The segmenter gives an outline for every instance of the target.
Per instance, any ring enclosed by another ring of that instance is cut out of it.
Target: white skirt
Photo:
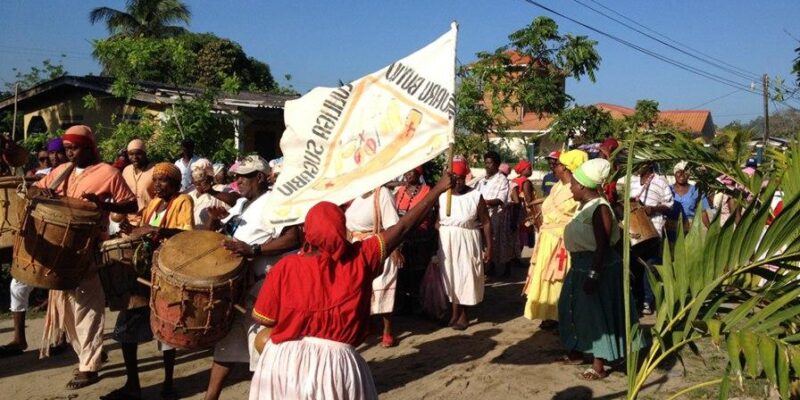
[[[471,229],[449,226],[440,226],[439,235],[440,244],[438,258],[445,290],[451,303],[470,306],[476,305],[482,301],[484,296],[484,278],[483,263],[481,259],[481,238],[479,229]]]
[[[279,400],[310,399],[331,400],[370,400],[379,398],[367,362],[350,345],[334,341],[312,337],[306,337],[300,340],[288,341],[277,344],[268,341],[259,359],[251,384],[249,399],[254,400],[274,399]]]
[[[382,274],[373,280],[372,285],[373,290],[371,300],[371,315],[385,314],[392,313],[394,305],[396,292],[398,271],[399,267],[392,259],[392,257],[389,257],[385,260]]]

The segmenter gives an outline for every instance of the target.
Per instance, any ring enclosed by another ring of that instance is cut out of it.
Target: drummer
[[[223,232],[234,237],[223,244],[227,249],[248,259],[250,268],[255,276],[255,283],[250,289],[246,304],[250,310],[268,271],[280,258],[280,256],[292,250],[298,249],[301,243],[301,233],[297,226],[287,227],[279,234],[275,229],[269,228],[262,223],[264,208],[269,196],[268,185],[271,170],[264,159],[256,155],[250,155],[241,160],[235,171],[236,181],[244,201],[240,212],[238,207],[234,207],[228,212],[221,208],[210,208],[209,212],[216,228],[223,222]],[[218,399],[225,380],[236,363],[248,363],[252,372],[259,356],[253,347],[253,342],[257,333],[261,326],[253,322],[248,316],[236,315],[230,333],[215,346],[214,356],[209,383],[205,399]]]
[[[31,198],[47,193],[82,199],[95,203],[102,212],[113,212],[123,214],[136,212],[136,198],[127,186],[118,170],[100,160],[96,139],[90,128],[82,125],[69,127],[63,136],[64,148],[70,162],[53,169],[50,173],[35,184],[28,193]],[[41,355],[47,357],[49,347],[57,338],[60,329],[66,332],[79,359],[78,371],[67,385],[67,389],[78,389],[92,384],[98,381],[98,372],[102,364],[101,357],[102,350],[105,300],[101,283],[96,271],[84,277],[76,289],[60,291],[55,289],[50,291]],[[56,185],[55,191],[47,188],[63,175],[63,181]],[[101,220],[108,221],[108,216]]]
[[[152,169],[153,190],[156,197],[152,199],[144,210],[142,216],[142,225],[130,232],[133,237],[148,235],[159,241],[185,230],[191,230],[194,224],[193,203],[191,196],[180,194],[181,180],[181,172],[173,163],[158,163]],[[150,306],[136,308],[120,311],[114,330],[114,337],[121,345],[127,378],[124,386],[100,398],[106,400],[141,399],[141,387],[138,374],[138,359],[137,352],[138,344],[152,340],[153,336],[150,325]],[[159,341],[159,348],[162,352],[164,367],[164,381],[161,392],[161,399],[177,399],[177,394],[173,386],[173,376],[176,353],[175,349]]]

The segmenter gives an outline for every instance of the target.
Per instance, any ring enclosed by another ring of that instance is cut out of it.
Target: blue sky
[[[566,88],[579,105],[603,102],[632,106],[637,99],[648,98],[658,100],[662,109],[687,109],[699,107],[710,109],[716,123],[721,126],[732,120],[748,121],[763,112],[761,96],[745,90],[741,91],[682,70],[614,42],[574,23],[549,13],[521,0],[445,1],[428,0],[380,1],[187,0],[193,14],[190,30],[197,32],[212,32],[239,42],[248,54],[268,63],[277,79],[291,73],[293,85],[302,92],[316,86],[335,86],[339,80],[348,81],[378,69],[423,46],[445,32],[453,19],[460,24],[458,59],[465,63],[475,60],[474,52],[493,49],[506,43],[508,34],[528,24],[536,15],[549,15],[558,22],[561,31],[587,35],[599,42],[598,50],[603,59],[596,82],[569,80]],[[800,35],[800,0],[774,0],[767,2],[725,0],[601,1],[604,5],[656,31],[748,72],[783,76],[788,84],[795,84],[790,69]],[[14,80],[13,67],[25,70],[46,58],[57,59],[61,53],[67,54],[64,63],[70,74],[96,73],[100,70],[91,57],[91,40],[107,36],[104,26],[89,24],[87,14],[95,6],[124,7],[123,0],[1,0],[0,5],[0,85]],[[666,56],[727,78],[747,87],[753,81],[717,69],[678,53],[621,26],[571,0],[537,0],[543,4],[584,23]],[[598,7],[592,0],[580,0],[586,4]]]

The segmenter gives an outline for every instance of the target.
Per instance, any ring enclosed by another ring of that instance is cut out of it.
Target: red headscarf
[[[607,138],[601,143],[600,147],[606,148],[609,152],[609,153],[613,152],[619,147],[619,143],[616,139],[612,138]]]
[[[63,141],[67,141],[73,143],[73,144],[83,148],[90,148],[95,156],[97,161],[99,161],[99,150],[97,146],[97,141],[90,127],[83,125],[77,125],[69,128],[64,132]]]
[[[419,175],[423,175],[424,171],[424,169],[422,165],[415,167],[414,169]]]
[[[522,160],[513,168],[516,173],[521,175],[524,170],[528,168],[532,165],[529,160]]]
[[[470,173],[470,169],[465,161],[461,160],[454,160],[452,164],[452,173],[459,177],[466,177]]]
[[[307,244],[317,248],[324,257],[334,261],[338,261],[342,259],[348,247],[346,228],[346,221],[344,213],[339,207],[332,203],[324,201],[317,204],[310,209],[305,220],[305,240]]]

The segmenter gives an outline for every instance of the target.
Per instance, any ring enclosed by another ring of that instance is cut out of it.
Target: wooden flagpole
[[[447,154],[447,163],[444,170],[445,173],[452,173],[453,155],[453,144],[451,143],[448,149]],[[451,212],[452,194],[452,189],[447,189],[446,206],[446,216],[450,216]]]

